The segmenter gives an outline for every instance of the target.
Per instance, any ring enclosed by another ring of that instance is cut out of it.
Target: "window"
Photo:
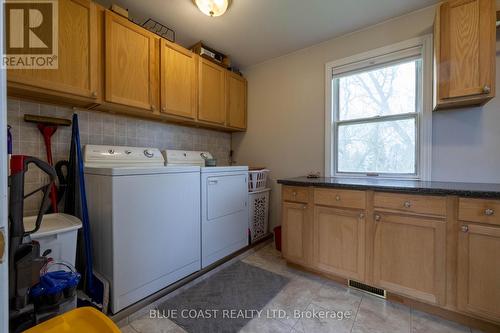
[[[428,179],[430,158],[430,116],[429,89],[422,83],[428,79],[430,54],[424,54],[428,49],[424,38],[402,43],[347,59],[327,64],[327,116],[326,149],[327,155],[326,174],[336,176],[371,176],[401,178]]]

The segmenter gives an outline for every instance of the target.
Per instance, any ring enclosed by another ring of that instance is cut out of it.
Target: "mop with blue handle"
[[[79,188],[80,203],[83,234],[84,260],[85,264],[84,285],[84,289],[92,305],[98,308],[106,314],[109,300],[109,283],[98,273],[93,271],[93,261],[91,233],[90,226],[87,203],[86,194],[83,161],[80,140],[78,120],[78,115],[74,113],[72,124],[72,136],[71,153],[76,171],[75,175],[78,179],[77,185]],[[76,195],[74,199],[76,200]]]

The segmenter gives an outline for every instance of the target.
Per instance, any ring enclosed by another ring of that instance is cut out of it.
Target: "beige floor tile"
[[[125,325],[127,326],[120,327],[121,332],[124,333],[139,333],[129,325]]]
[[[128,317],[127,317],[117,322],[115,322],[116,325],[121,328],[122,327],[124,327],[128,325],[129,324]]]
[[[388,301],[371,296],[364,296],[360,305],[352,331],[354,333],[410,333],[410,308],[407,307],[400,304],[389,302]]]
[[[293,317],[293,312],[296,310],[305,310],[322,285],[317,282],[304,279],[292,279],[264,308],[265,312],[269,309],[274,310],[284,310],[286,313],[286,318],[279,318],[278,320],[291,327],[295,325],[298,319]]]
[[[187,332],[173,322],[167,319],[163,319],[149,318],[149,316],[146,316],[135,320],[130,323],[131,327],[140,333],[184,333]]]
[[[128,323],[130,323],[138,319],[141,319],[147,316],[149,316],[150,310],[155,309],[156,309],[155,303],[152,303],[148,305],[137,311],[128,316]]]
[[[303,314],[303,317],[298,320],[297,324],[293,327],[295,331],[306,333],[312,332],[317,333],[346,333],[350,332],[354,321],[354,316],[346,317],[342,317],[330,310],[318,306],[312,303],[308,306]]]
[[[281,252],[268,245],[251,255],[243,259],[244,262],[286,277],[292,279],[306,279],[318,282],[323,283],[327,280],[317,275],[288,266],[283,258],[281,258]]]
[[[295,268],[290,266],[285,266],[282,271],[281,274],[287,277],[291,278],[295,278],[311,280],[322,284],[325,283],[329,282],[329,280],[318,275],[301,270]]]
[[[355,314],[358,308],[362,298],[362,294],[361,293],[341,285],[334,282],[329,282],[324,284],[323,284],[321,288],[316,292],[312,299],[312,303],[322,307],[330,310],[341,311],[350,311]]]
[[[286,267],[286,263],[284,259],[283,259],[278,255],[269,250],[266,246],[261,249],[253,254],[248,256],[243,259],[244,262],[254,263],[260,265],[274,265],[273,268],[277,268],[282,269]]]
[[[239,332],[244,333],[283,333],[287,332],[287,333],[292,331],[291,327],[275,319],[267,318],[257,318],[252,320],[243,327]]]
[[[422,312],[412,309],[411,313],[412,317],[411,319],[412,333],[471,333],[471,329],[467,327],[457,323],[453,322]]]
[[[249,332],[264,333],[268,332],[319,333],[325,332],[340,333],[346,332],[361,333],[481,333],[458,324],[435,317],[415,310],[411,311],[408,307],[376,298],[321,277],[299,270],[287,265],[280,252],[275,250],[273,244],[268,244],[243,258],[237,258],[244,262],[287,277],[291,281],[263,308],[265,314],[267,310],[285,310],[286,318],[272,318],[264,316],[251,321],[239,331],[245,333]],[[186,333],[183,329],[170,320],[164,319],[152,319],[140,312],[140,317],[135,315],[136,320],[129,320],[130,324],[121,329],[126,333]],[[223,267],[183,287],[179,292],[184,290],[212,275]],[[349,311],[352,317],[339,320],[337,311]],[[320,318],[316,317],[310,318],[314,311],[326,313],[326,317]],[[296,317],[295,310],[301,311],[302,317]]]

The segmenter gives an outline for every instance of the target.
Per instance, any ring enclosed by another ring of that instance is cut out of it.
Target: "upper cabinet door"
[[[196,55],[188,50],[162,39],[161,42],[161,61],[161,112],[170,115],[185,117],[191,119],[196,118],[197,98],[197,88],[196,76],[197,62]]]
[[[53,94],[62,93],[66,95],[89,98],[89,100],[97,99],[99,94],[98,83],[99,78],[97,65],[98,61],[96,4],[87,0],[58,0],[58,69],[28,69],[24,70],[16,69],[8,71],[8,83],[22,84],[24,89],[31,87],[41,89],[41,93]]]
[[[224,98],[225,94],[225,69],[199,56],[199,103],[198,118],[199,120],[216,124],[224,125],[225,121],[225,102]]]
[[[107,11],[105,15],[105,101],[140,109],[155,111],[157,104],[156,98],[157,94],[157,60],[156,51],[159,38],[141,27],[120,16]]]
[[[481,105],[495,96],[495,63],[496,21],[495,0],[454,0],[445,2],[439,7],[435,24],[435,80],[435,109],[473,105]]]
[[[237,74],[228,71],[226,75],[226,100],[227,122],[228,127],[240,129],[246,129],[247,115],[247,83],[246,79]]]

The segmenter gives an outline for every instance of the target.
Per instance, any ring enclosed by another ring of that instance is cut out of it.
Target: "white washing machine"
[[[212,155],[208,152],[194,151],[168,150],[163,152],[167,166],[197,165],[201,167],[201,243],[202,269],[248,245],[248,166],[232,166],[204,167],[205,162],[204,157],[211,159]]]
[[[127,147],[86,145],[84,150],[85,172],[94,258],[94,269],[110,282],[111,295],[110,299],[111,311],[115,313],[200,269],[201,265],[200,231],[200,168],[196,166],[184,167],[165,167],[163,157],[158,149]]]

